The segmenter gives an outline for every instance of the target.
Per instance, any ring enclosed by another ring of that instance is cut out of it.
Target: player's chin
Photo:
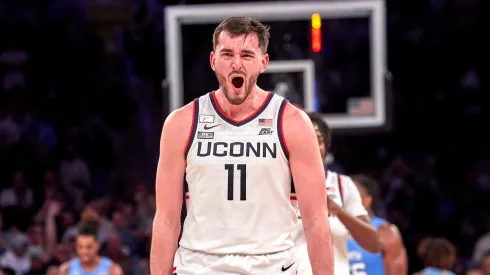
[[[86,263],[90,262],[91,258],[90,256],[86,255],[79,255],[79,258],[80,262],[85,263]]]
[[[245,89],[237,90],[236,90],[232,88],[230,89],[228,89],[228,94],[226,95],[229,102],[230,103],[234,105],[238,105],[242,104],[245,100],[246,98],[246,94]]]

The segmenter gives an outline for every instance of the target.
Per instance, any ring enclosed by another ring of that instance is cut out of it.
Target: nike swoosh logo
[[[294,261],[292,264],[286,267],[282,266],[281,271],[283,271],[283,272],[288,270],[290,268],[296,263]]]
[[[208,130],[216,127],[220,125],[221,124],[217,124],[217,125],[210,126],[206,125],[204,126],[204,130]]]

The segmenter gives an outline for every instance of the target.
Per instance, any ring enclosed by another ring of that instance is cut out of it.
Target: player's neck
[[[82,268],[86,271],[90,271],[89,272],[93,270],[99,265],[100,261],[100,257],[98,255],[94,260],[86,263],[81,263]]]
[[[215,94],[216,98],[221,109],[226,115],[236,120],[241,120],[246,118],[260,108],[266,99],[266,92],[257,86],[255,86],[250,93],[246,99],[242,104],[238,105],[234,105],[229,103],[221,89],[216,91]]]

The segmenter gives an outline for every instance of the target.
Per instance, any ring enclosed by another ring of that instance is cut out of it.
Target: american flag
[[[374,111],[373,100],[370,98],[350,98],[347,103],[348,107],[348,113],[349,115],[358,116],[362,116],[373,115]]]
[[[273,123],[273,119],[259,119],[259,126],[266,127],[272,127]]]

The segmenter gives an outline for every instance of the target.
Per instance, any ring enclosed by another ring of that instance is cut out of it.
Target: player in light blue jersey
[[[109,259],[104,257],[100,257],[98,253],[100,246],[97,240],[98,230],[100,223],[100,217],[93,210],[89,209],[82,214],[80,226],[76,240],[76,249],[78,257],[75,258],[61,265],[60,270],[60,275],[122,275],[123,273],[120,266]]]
[[[418,255],[422,258],[425,268],[414,275],[454,275],[456,274],[449,270],[454,264],[456,259],[456,250],[451,242],[444,238],[426,238],[420,242],[418,249]]]
[[[355,176],[353,179],[361,195],[363,205],[370,215],[372,224],[378,232],[381,244],[381,253],[370,253],[360,247],[358,243],[352,238],[347,241],[350,269],[351,275],[406,275],[408,271],[407,256],[405,248],[400,234],[396,226],[379,217],[375,216],[373,209],[375,209],[380,200],[380,192],[378,184],[375,180],[365,176]]]

